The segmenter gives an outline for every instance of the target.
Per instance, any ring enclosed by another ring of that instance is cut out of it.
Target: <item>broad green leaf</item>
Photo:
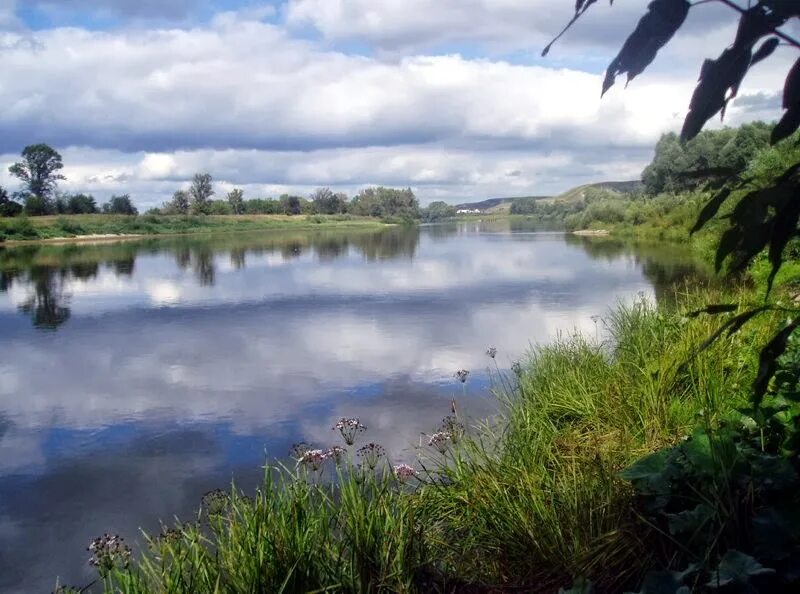
[[[735,584],[747,584],[752,577],[760,575],[771,574],[776,570],[764,567],[757,560],[750,556],[739,551],[731,549],[725,553],[716,570],[711,573],[711,578],[706,584],[706,586],[713,589]]]

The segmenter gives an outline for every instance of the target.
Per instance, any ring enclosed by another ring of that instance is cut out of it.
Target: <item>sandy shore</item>
[[[131,234],[90,234],[78,236],[30,240],[8,240],[0,244],[0,245],[13,246],[40,244],[55,244],[86,243],[90,244],[99,243],[105,243],[143,238],[148,237],[154,237],[157,235]]]
[[[582,230],[574,231],[572,235],[583,236],[606,236],[611,233],[607,230],[602,229],[598,230]]]

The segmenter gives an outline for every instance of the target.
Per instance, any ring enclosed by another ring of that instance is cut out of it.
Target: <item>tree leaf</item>
[[[800,126],[800,107],[795,108],[791,108],[785,112],[773,129],[770,140],[771,144],[775,144],[792,135]]]
[[[577,578],[570,589],[566,590],[563,588],[559,588],[559,594],[594,594],[595,589],[591,581],[581,578]]]
[[[766,305],[756,309],[744,312],[728,320],[697,347],[691,356],[696,356],[708,348],[721,336],[726,332],[729,337],[739,330],[751,319],[757,315],[767,310]]]
[[[799,57],[790,70],[785,81],[782,102],[782,108],[787,109],[800,103],[800,59]]]
[[[768,309],[765,305],[761,307],[747,311],[735,317],[728,329],[728,336],[731,336],[737,332],[748,322],[757,315],[758,315],[764,312]]]
[[[722,313],[729,313],[738,310],[738,304],[711,304],[699,310],[695,310],[686,314],[689,318],[695,318],[702,314],[716,315]]]
[[[648,12],[642,17],[634,30],[624,43],[623,47],[608,67],[604,81],[601,96],[605,94],[614,83],[617,76],[626,72],[628,83],[641,73],[653,60],[658,52],[674,35],[684,22],[690,7],[688,0],[653,0],[648,7]]]
[[[782,107],[787,110],[773,130],[771,137],[771,143],[774,144],[786,138],[796,131],[800,125],[800,58],[794,64],[787,75],[784,86],[782,102]]]
[[[759,370],[753,386],[753,405],[759,407],[767,390],[770,380],[775,373],[777,365],[777,360],[785,351],[787,347],[788,339],[800,324],[800,316],[790,321],[787,326],[772,338],[772,339],[762,350],[759,357]]]
[[[752,55],[749,47],[735,46],[725,49],[717,60],[706,60],[701,69],[700,79],[691,99],[689,110],[685,119],[681,133],[681,140],[688,141],[695,137],[701,130],[707,121],[724,108],[727,102],[736,92],[750,65]],[[731,97],[725,97],[730,88],[732,93]]]
[[[772,266],[767,282],[767,294],[770,293],[776,276],[783,262],[783,252],[790,239],[794,237],[797,233],[797,224],[800,217],[800,197],[793,200],[789,200],[785,207],[776,214],[770,241],[769,256],[769,260]]]
[[[711,519],[715,516],[716,512],[714,508],[706,503],[700,503],[695,508],[677,513],[667,515],[669,531],[671,535],[687,534],[692,537],[695,534]]]
[[[777,37],[771,37],[764,42],[754,53],[751,60],[751,67],[757,63],[769,57],[773,53],[780,43],[780,39]]]
[[[725,188],[714,196],[703,208],[698,216],[698,218],[691,230],[690,235],[695,233],[701,229],[710,220],[715,216],[721,207],[731,194],[731,189]]]
[[[711,573],[711,578],[706,584],[707,587],[716,588],[727,586],[731,584],[747,584],[751,577],[761,575],[774,573],[774,570],[763,566],[754,558],[736,550],[730,549],[725,554],[719,564],[718,568]]]
[[[542,57],[546,57],[552,47],[571,27],[589,7],[598,0],[576,0],[575,10],[575,14],[562,30],[543,50],[541,54]]]
[[[684,591],[689,592],[688,588],[683,585],[683,581],[688,574],[696,570],[696,566],[690,566],[690,569],[684,572],[668,571],[651,571],[646,574],[640,590],[637,594],[678,594]]]
[[[650,481],[654,479],[660,479],[666,469],[669,450],[663,449],[646,456],[638,460],[619,474],[621,478],[628,481],[636,481],[643,480]]]

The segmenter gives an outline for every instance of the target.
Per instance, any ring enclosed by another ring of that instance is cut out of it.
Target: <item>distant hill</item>
[[[592,188],[614,191],[621,193],[631,193],[641,190],[643,186],[642,182],[638,180],[631,181],[608,181],[582,185],[571,189],[557,196],[520,196],[514,197],[492,198],[477,202],[463,203],[456,205],[456,209],[478,209],[484,212],[496,214],[508,213],[514,200],[570,201],[582,200],[585,190]]]
[[[643,185],[641,181],[637,180],[631,181],[608,181],[582,185],[569,190],[552,198],[553,201],[562,201],[569,202],[581,200],[583,199],[585,191],[590,188],[595,189],[612,191],[625,194],[635,192],[643,189]]]
[[[551,198],[548,196],[522,196],[516,197],[491,198],[478,202],[464,203],[456,205],[456,209],[478,209],[485,212],[497,213],[506,212],[510,209],[510,205],[514,200],[525,199],[541,200]]]

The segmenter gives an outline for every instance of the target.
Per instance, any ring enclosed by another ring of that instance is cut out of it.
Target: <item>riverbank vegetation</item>
[[[90,239],[105,236],[124,236],[238,232],[293,229],[338,228],[378,228],[386,223],[379,219],[346,215],[318,215],[298,216],[276,215],[247,215],[227,216],[205,215],[144,215],[138,216],[116,215],[72,215],[68,216],[17,217],[10,219],[0,219],[0,241],[56,240],[86,236]]]
[[[768,265],[758,258],[747,271],[724,286],[695,283],[674,287],[675,298],[622,304],[597,320],[593,335],[566,333],[551,344],[539,345],[507,372],[494,363],[503,354],[492,346],[486,353],[501,411],[496,417],[477,423],[461,410],[469,399],[458,399],[439,425],[432,424],[409,465],[374,443],[358,418],[329,421],[342,431],[343,443],[297,444],[287,465],[269,460],[262,486],[254,495],[233,489],[205,494],[199,514],[149,536],[140,555],[135,557],[118,537],[106,534],[92,545],[91,554],[105,592],[559,592],[774,592],[791,592],[798,582],[794,568],[800,559],[798,428],[800,392],[800,349],[791,339],[769,374],[763,399],[754,401],[752,385],[764,379],[764,345],[773,343],[797,294],[792,274],[780,278],[773,290],[775,308],[763,307]],[[684,239],[703,205],[703,190],[695,190],[696,203],[678,201],[663,211]],[[782,145],[776,153],[760,152],[749,167],[765,174],[757,183],[771,185],[788,154]],[[715,243],[728,223],[722,219],[703,232]],[[459,370],[453,381],[469,390],[469,370]],[[795,266],[789,249],[785,270]],[[638,226],[655,225],[656,216]]]
[[[496,417],[476,423],[461,411],[469,399],[458,399],[439,425],[431,425],[414,458],[403,463],[374,442],[358,418],[330,420],[344,441],[296,445],[287,464],[269,460],[261,487],[255,494],[232,489],[205,494],[198,518],[185,518],[150,536],[137,556],[115,535],[103,535],[89,547],[99,575],[98,590],[132,592],[558,592],[777,592],[795,591],[800,560],[800,347],[785,320],[797,298],[795,249],[789,241],[780,260],[749,254],[748,267],[722,286],[695,282],[674,288],[675,298],[622,304],[597,320],[595,335],[566,333],[550,344],[539,345],[507,372],[497,365],[498,350],[491,346],[486,353],[501,411]],[[639,197],[587,194],[571,216],[585,227],[609,226],[617,235],[633,228],[636,236],[688,238],[712,192],[698,185],[682,193]],[[731,203],[702,232],[694,247],[717,245],[754,189],[773,187],[799,154],[793,144],[757,149],[745,169],[746,186],[731,192]],[[779,263],[784,271],[764,302],[772,268]],[[458,370],[453,381],[469,389],[469,370]]]
[[[724,546],[753,554],[754,541],[747,522],[768,522],[757,480],[727,458],[704,435],[710,428],[725,427],[751,432],[758,426],[740,410],[747,406],[749,386],[757,374],[757,353],[779,320],[769,316],[699,353],[698,346],[723,325],[721,319],[686,315],[710,302],[754,299],[752,288],[718,290],[694,288],[684,290],[680,306],[656,306],[643,300],[616,309],[599,321],[597,337],[566,334],[554,343],[538,347],[511,372],[495,371],[494,379],[503,412],[484,425],[470,426],[464,417],[448,415],[440,426],[431,426],[415,462],[407,468],[373,444],[357,420],[341,421],[346,438],[338,443],[300,444],[293,453],[297,469],[270,464],[259,492],[217,491],[204,496],[199,521],[175,524],[150,537],[142,557],[133,562],[111,536],[92,552],[106,591],[143,592],[436,592],[554,591],[580,577],[602,592],[634,591],[652,569],[698,567],[684,583],[698,585],[721,562],[714,551]],[[663,501],[652,494],[653,485],[670,485],[690,472],[699,472],[698,489],[671,494]],[[635,465],[651,451],[686,451],[669,475],[655,464]],[[726,498],[756,487],[744,509]],[[690,538],[695,531],[718,539],[706,549]],[[753,461],[765,470],[781,461],[768,455]],[[777,489],[794,486],[795,476],[789,471]],[[498,351],[489,349],[486,362],[493,367]]]
[[[369,218],[387,223],[408,223],[428,217],[428,209],[420,209],[419,202],[410,188],[400,189],[381,187],[365,188],[351,198],[326,188],[317,189],[308,198],[286,194],[276,198],[246,198],[243,189],[232,188],[223,199],[215,199],[216,191],[212,176],[207,173],[196,173],[186,189],[178,189],[171,199],[141,216],[130,195],[115,195],[101,205],[93,196],[82,193],[66,194],[58,191],[58,184],[66,178],[61,172],[64,167],[61,155],[46,143],[25,147],[21,154],[21,160],[10,167],[9,172],[20,181],[21,188],[13,194],[0,186],[0,241],[66,238],[84,235],[129,235],[204,232],[209,231],[236,231],[317,224],[365,222]],[[299,222],[288,217],[303,217]]]

